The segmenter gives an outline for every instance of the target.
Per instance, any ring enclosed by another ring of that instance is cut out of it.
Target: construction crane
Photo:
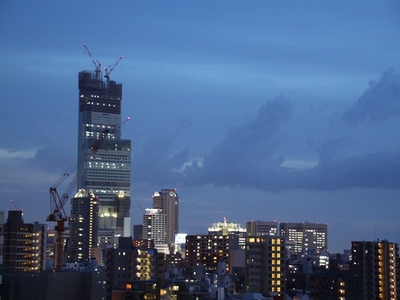
[[[76,164],[60,177],[52,187],[50,187],[50,213],[46,219],[46,221],[57,222],[55,229],[57,233],[55,256],[55,267],[57,271],[60,271],[62,267],[62,263],[64,248],[64,239],[65,223],[68,219],[64,209],[64,207],[72,192],[76,185],[77,178],[77,174],[76,174],[64,193],[60,198],[57,188],[69,175],[72,172],[76,169],[78,165],[83,159],[82,156],[77,164]],[[106,137],[109,129],[104,130],[99,139],[96,140],[92,149],[92,155],[97,153],[98,150]]]
[[[95,67],[96,77],[96,79],[100,79],[101,69],[101,65],[102,63],[97,60],[92,54],[88,48],[86,44],[83,45],[87,52],[89,56]]]
[[[118,64],[119,62],[123,57],[122,55],[121,55],[114,64],[113,64],[106,68],[104,68],[105,72],[105,76],[104,76],[107,80],[108,83],[110,79],[110,75],[111,73]]]
[[[143,214],[145,214],[145,211],[139,203],[137,203],[138,207],[142,210]]]
[[[105,129],[100,136],[96,141],[92,147],[92,154],[95,154],[98,150],[102,144],[105,138],[106,138],[108,133],[109,133],[109,129]]]
[[[84,48],[85,48],[89,56],[95,67],[96,77],[96,79],[100,80],[101,69],[101,65],[102,63],[97,60],[93,55],[88,48],[86,44],[84,44]],[[105,72],[105,76],[104,76],[107,80],[107,82],[109,82],[111,73],[118,64],[123,57],[122,54],[117,60],[116,62],[109,66],[104,68]]]
[[[75,186],[77,180],[73,180],[66,191],[61,198],[57,192],[57,187],[50,187],[50,200],[51,212],[46,221],[57,222],[55,229],[57,233],[56,243],[55,258],[56,270],[60,271],[62,267],[62,261],[64,249],[64,241],[65,221],[67,221],[67,217],[65,212],[64,207],[67,201],[72,190]]]
[[[16,211],[17,210],[23,212],[23,210],[18,206],[17,206],[13,200],[14,199],[10,199],[10,203],[12,204]]]

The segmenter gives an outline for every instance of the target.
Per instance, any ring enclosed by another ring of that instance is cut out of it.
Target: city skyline
[[[0,3],[0,26],[7,29],[0,33],[3,99],[0,114],[3,137],[0,141],[0,201],[2,210],[23,209],[28,222],[34,221],[45,222],[49,205],[48,188],[77,161],[77,72],[94,68],[82,44],[86,44],[105,68],[124,56],[111,75],[111,80],[124,84],[121,120],[131,119],[122,126],[122,138],[132,140],[131,224],[141,224],[143,212],[136,206],[151,207],[153,190],[176,187],[180,198],[179,231],[191,234],[206,232],[209,225],[224,218],[243,225],[250,220],[329,223],[329,250],[336,253],[350,247],[350,241],[383,239],[399,242],[400,155],[396,128],[400,127],[399,5],[394,3],[348,2],[323,3],[319,1],[287,2],[204,1],[200,2],[175,1],[171,3],[146,2],[89,4],[73,1],[65,5],[50,3],[40,7],[32,3]],[[106,12],[103,21],[98,20]]]

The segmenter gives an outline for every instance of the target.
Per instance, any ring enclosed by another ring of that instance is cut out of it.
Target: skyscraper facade
[[[175,236],[179,231],[179,225],[178,221],[179,213],[179,198],[176,192],[176,189],[163,189],[159,192],[155,192],[153,195],[153,208],[157,209],[161,209],[166,216],[166,243],[170,246],[174,245],[175,240]]]
[[[92,254],[92,249],[97,247],[98,239],[98,202],[92,191],[87,191],[81,188],[77,193],[74,198],[71,199],[71,211],[69,224],[70,228],[71,242],[69,252],[70,259],[73,261],[90,261]]]
[[[290,241],[295,243],[292,250],[291,248],[293,254],[305,254],[305,255],[318,253],[323,250],[324,251],[328,251],[328,244],[327,240],[328,226],[327,224],[311,223],[307,222],[299,223],[289,223],[280,223],[280,235],[285,238],[286,242]]]
[[[131,140],[121,139],[121,114],[122,84],[109,80],[103,80],[102,71],[83,71],[79,73],[79,113],[78,136],[78,172],[77,185],[78,189],[91,190],[98,199],[99,205],[98,225],[99,229],[99,243],[116,244],[119,236],[130,236],[130,188],[131,166]]]

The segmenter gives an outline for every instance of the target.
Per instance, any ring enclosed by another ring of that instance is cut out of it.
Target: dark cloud
[[[318,190],[338,190],[352,188],[381,188],[400,189],[400,184],[397,179],[400,175],[400,155],[388,153],[374,153],[368,155],[349,157],[330,161],[325,163],[321,162],[319,166],[312,169],[299,172],[295,177],[298,181],[298,188]],[[290,188],[296,187],[296,183],[294,182],[293,186],[286,186]]]
[[[291,114],[293,104],[282,95],[271,101],[266,102],[260,109],[256,117],[252,120],[238,127],[231,128],[222,143],[218,144],[214,148],[209,154],[205,156],[203,166],[200,171],[198,167],[189,175],[193,176],[202,183],[212,183],[216,185],[243,186],[249,186],[261,184],[273,174],[269,171],[277,169],[279,165],[283,162],[283,158],[276,154],[276,148],[279,143],[279,137],[276,135],[279,131],[281,124],[289,119]]]
[[[320,162],[323,163],[325,162],[329,162],[340,157],[344,155],[345,150],[347,150],[353,143],[352,139],[349,137],[339,137],[337,138],[333,138],[326,141],[322,143],[321,147],[317,148],[317,151],[320,155]]]
[[[132,154],[132,180],[134,184],[145,184],[150,183],[159,186],[175,186],[182,183],[183,173],[181,172],[185,164],[191,159],[192,151],[186,147],[181,150],[176,150],[177,141],[182,135],[192,124],[185,118],[180,118],[173,122],[168,122],[164,127],[162,132],[152,134],[148,141],[144,145],[142,150]]]
[[[50,144],[52,145],[47,145],[42,148],[38,149],[34,157],[26,161],[28,167],[37,168],[52,172],[56,174],[60,174],[60,176],[66,172],[72,171],[76,169],[77,162],[76,153],[58,145]]]
[[[348,124],[354,125],[359,123],[368,122],[372,123],[379,122],[383,122],[390,118],[396,117],[400,117],[400,75],[396,73],[393,69],[391,69],[383,73],[379,82],[371,81],[368,88],[353,106],[346,110],[342,117]]]
[[[400,183],[397,179],[400,175],[400,153],[378,152],[368,154],[354,151],[361,137],[354,138],[350,133],[332,137],[328,135],[324,136],[321,143],[315,150],[315,154],[319,154],[318,164],[313,168],[297,170],[285,166],[285,157],[282,153],[298,152],[300,147],[313,148],[316,143],[313,139],[308,139],[306,143],[294,149],[285,149],[289,135],[283,128],[289,126],[301,126],[301,119],[292,124],[293,103],[282,95],[261,106],[255,117],[239,126],[230,128],[225,138],[206,155],[198,161],[193,160],[194,154],[192,150],[186,147],[179,151],[174,147],[176,134],[166,135],[153,135],[142,151],[134,155],[133,166],[134,181],[151,183],[159,185],[167,185],[195,187],[208,185],[247,188],[276,192],[297,189],[329,191],[356,188],[400,189]],[[397,116],[400,112],[397,108],[400,89],[400,77],[391,70],[384,73],[379,83],[371,83],[369,89],[361,96],[360,100],[342,116],[348,122],[354,124],[361,122],[381,122],[389,118]],[[326,124],[331,121],[327,117]],[[309,122],[313,120],[303,120]]]

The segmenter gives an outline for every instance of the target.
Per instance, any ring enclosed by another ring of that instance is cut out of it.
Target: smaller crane
[[[118,64],[119,62],[123,57],[122,55],[121,55],[114,64],[113,64],[108,67],[104,68],[105,72],[105,76],[104,76],[107,80],[108,83],[110,79],[110,75],[111,73]]]
[[[105,129],[100,136],[96,141],[92,147],[92,153],[94,154],[98,151],[104,140],[106,138],[108,133],[109,133],[109,129]]]
[[[137,203],[138,207],[142,210],[143,214],[145,214],[145,211],[139,203]]]
[[[77,168],[77,163],[67,171],[69,172],[63,174],[59,180],[50,188],[50,213],[45,221],[57,222],[55,229],[57,233],[56,245],[55,258],[55,267],[57,271],[60,271],[62,267],[62,262],[64,250],[64,239],[65,223],[68,219],[64,209],[65,204],[70,197],[71,192],[72,192],[76,185],[77,177],[77,173],[75,176],[67,188],[67,189],[61,197],[58,193],[57,188],[69,175],[73,171]],[[104,130],[99,139],[96,140],[94,145],[92,148],[92,154],[96,154],[101,146],[109,131],[108,129]],[[80,160],[84,160],[82,156]]]

